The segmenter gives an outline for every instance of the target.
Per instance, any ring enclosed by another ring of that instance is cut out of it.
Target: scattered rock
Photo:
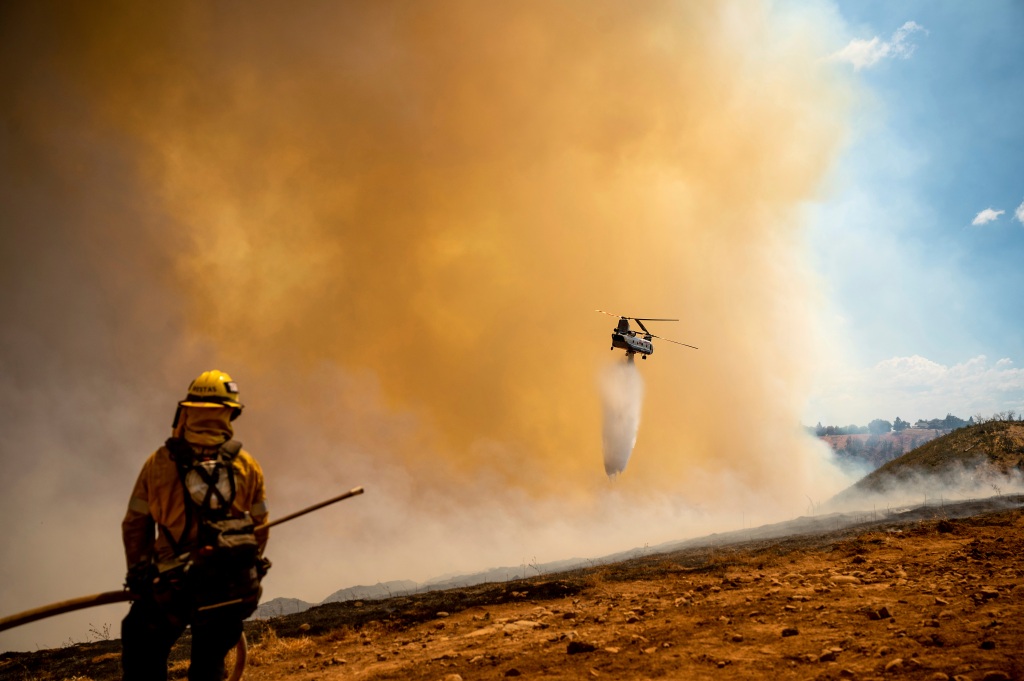
[[[888,673],[896,672],[901,670],[903,666],[903,658],[896,658],[885,664],[884,671]]]
[[[596,646],[586,642],[578,641],[571,641],[567,646],[567,654],[577,654],[594,652],[596,650]]]
[[[436,613],[436,617],[441,618],[446,618],[450,616],[449,612],[441,611]]]
[[[308,623],[303,623],[298,627],[300,631],[305,632],[306,632],[310,631],[311,627],[312,626]]]
[[[784,628],[781,633],[781,637],[789,637],[798,635],[799,633],[798,629],[790,627],[788,628]]]
[[[529,620],[517,620],[517,621],[505,624],[503,627],[503,632],[507,635],[518,632],[530,630],[538,628],[547,628],[547,625]]]
[[[516,677],[521,676],[521,672],[515,668],[511,668],[506,670],[504,674],[505,677]]]
[[[996,645],[994,641],[989,640],[985,640],[980,644],[980,648],[986,650],[991,650],[995,649]]]
[[[863,582],[857,577],[846,575],[835,575],[831,577],[832,583],[839,585],[858,585]]]
[[[735,634],[731,637],[731,641],[735,643],[742,643],[744,640],[744,636],[741,634]]]
[[[453,673],[445,676],[443,681],[463,681],[463,677],[457,673]]]
[[[982,678],[982,681],[1011,681],[1011,676],[1006,672],[998,670],[988,671]]]
[[[465,637],[475,637],[487,635],[495,633],[498,629],[497,626],[487,626],[473,631],[466,634],[465,633]]]

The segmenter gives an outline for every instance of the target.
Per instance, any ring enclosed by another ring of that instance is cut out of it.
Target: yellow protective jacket
[[[186,502],[176,463],[172,459],[167,447],[163,446],[151,455],[144,464],[134,487],[122,525],[122,532],[128,568],[143,562],[166,562],[176,557],[174,546],[164,533],[169,532],[179,547],[188,546],[195,538],[197,526],[194,509],[187,537],[182,537],[186,530]],[[263,473],[259,465],[249,453],[242,449],[232,460],[236,492],[230,515],[240,517],[249,512],[256,526],[268,520]],[[267,543],[269,531],[265,530],[256,534],[261,556]]]

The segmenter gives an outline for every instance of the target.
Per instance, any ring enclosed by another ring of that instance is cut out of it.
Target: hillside
[[[759,540],[673,551],[565,573],[373,601],[331,603],[300,614],[248,623],[249,652],[246,681],[305,681],[355,678],[463,681],[517,677],[555,679],[603,678],[636,681],[653,678],[825,680],[883,678],[995,681],[1024,678],[1019,652],[1024,642],[1019,623],[1024,615],[1024,518],[1020,498],[971,503],[975,516],[953,520],[927,507],[904,519],[890,518],[845,529],[765,541]],[[119,643],[110,640],[55,650],[0,655],[0,678],[12,681],[112,681],[118,677]],[[188,649],[187,637],[172,652],[171,679],[184,679]]]
[[[927,443],[885,464],[865,477],[840,496],[848,496],[852,493],[882,494],[910,483],[925,491],[946,489],[951,492],[962,491],[969,492],[972,487],[990,494],[999,493],[1009,486],[1019,483],[1024,464],[1024,423],[1017,421],[992,421],[987,423],[961,428]]]
[[[832,448],[841,464],[852,469],[864,471],[872,471],[910,451],[948,432],[942,430],[918,428],[911,428],[900,431],[881,434],[862,434],[826,435],[819,437]]]

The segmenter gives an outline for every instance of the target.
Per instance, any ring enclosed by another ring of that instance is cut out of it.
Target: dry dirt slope
[[[398,599],[334,604],[265,623],[254,623],[248,634],[254,642],[245,679],[272,681],[326,679],[501,679],[505,678],[712,679],[1023,679],[1024,589],[1024,513],[1019,507],[955,520],[940,518],[877,522],[836,532],[737,544],[724,548],[694,548],[574,572]],[[116,679],[116,642],[41,653],[0,655],[0,679]],[[183,677],[185,664],[178,661],[171,676]]]

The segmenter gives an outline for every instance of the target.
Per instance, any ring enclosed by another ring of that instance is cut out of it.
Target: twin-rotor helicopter
[[[676,319],[654,318],[641,318],[619,315],[601,310],[595,310],[610,316],[617,317],[619,321],[611,336],[612,340],[611,350],[617,348],[625,350],[627,361],[632,362],[636,354],[640,354],[642,359],[646,360],[647,356],[655,352],[652,339],[656,338],[697,350],[697,347],[652,334],[642,322],[661,321],[680,321]],[[630,320],[635,321],[642,331],[643,335],[630,327]]]

